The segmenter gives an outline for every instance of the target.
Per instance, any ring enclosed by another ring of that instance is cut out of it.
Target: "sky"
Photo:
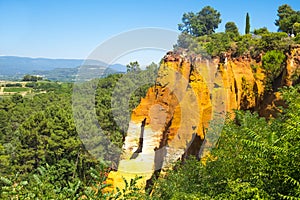
[[[277,29],[273,22],[277,19],[277,10],[280,5],[285,4],[291,5],[294,10],[300,10],[300,5],[297,0],[222,0],[108,0],[28,0],[24,1],[20,0],[0,0],[0,55],[22,56],[29,57],[63,58],[86,59],[100,45],[108,40],[121,34],[127,31],[149,27],[161,28],[178,32],[177,27],[181,20],[183,13],[190,12],[198,12],[205,6],[209,5],[221,13],[222,22],[216,32],[224,30],[225,22],[232,21],[236,23],[241,33],[244,33],[245,25],[245,18],[247,11],[250,15],[251,31],[255,28],[266,27],[271,31],[276,31]]]

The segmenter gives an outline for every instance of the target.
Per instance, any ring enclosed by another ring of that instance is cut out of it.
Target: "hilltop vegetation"
[[[283,5],[278,8],[278,18],[275,23],[278,27],[279,32],[270,32],[264,27],[256,28],[250,34],[250,29],[249,14],[246,15],[246,27],[248,27],[245,35],[239,35],[238,28],[234,22],[227,22],[225,26],[225,32],[215,33],[215,30],[221,22],[221,17],[219,12],[210,7],[206,7],[197,13],[185,13],[182,19],[183,23],[178,25],[179,29],[183,32],[179,37],[177,47],[188,49],[192,52],[199,54],[207,55],[213,57],[217,56],[221,57],[225,54],[229,54],[233,57],[247,56],[251,56],[252,58],[259,59],[260,55],[272,50],[277,50],[285,53],[288,49],[290,45],[297,44],[300,42],[300,30],[298,26],[300,22],[300,11],[294,11],[289,5]]]
[[[131,181],[124,190],[115,194],[105,193],[107,173],[111,170],[105,156],[96,159],[82,142],[78,133],[83,124],[75,125],[74,116],[88,116],[88,110],[83,103],[80,112],[73,113],[72,93],[75,87],[95,88],[95,111],[98,122],[104,133],[115,146],[122,147],[129,120],[128,116],[120,114],[133,111],[155,78],[157,67],[154,63],[142,71],[136,61],[127,65],[127,74],[112,74],[104,78],[90,80],[77,85],[72,83],[32,82],[26,84],[27,88],[46,91],[46,93],[41,93],[28,97],[15,94],[0,99],[0,199],[161,199],[300,199],[300,183],[299,160],[300,148],[299,144],[300,134],[300,85],[279,89],[287,106],[281,110],[277,118],[266,119],[248,111],[237,111],[233,120],[228,116],[217,145],[205,163],[191,157],[183,162],[179,161],[174,170],[166,171],[163,179],[153,180],[153,187],[144,192],[135,186],[136,180]],[[299,13],[287,5],[279,6],[276,24],[281,32],[272,33],[263,27],[254,30],[253,34],[241,35],[234,22],[226,22],[226,32],[214,33],[221,20],[221,13],[210,7],[206,7],[198,13],[183,14],[183,22],[178,28],[183,31],[175,48],[187,48],[192,53],[200,53],[205,56],[221,57],[228,53],[234,58],[249,56],[262,61],[264,69],[267,73],[267,81],[271,84],[279,75],[286,59],[286,53],[290,45],[300,43]],[[113,112],[117,112],[113,106],[127,103],[129,107],[123,107],[116,119]],[[76,97],[79,103],[86,101],[85,96],[90,94],[82,92]],[[130,100],[123,102],[117,98],[113,99],[114,92]],[[142,81],[148,83],[138,87],[132,94],[130,89]],[[97,131],[94,125],[83,131],[88,133]],[[90,141],[92,146],[101,141]],[[148,195],[153,188],[152,196]]]

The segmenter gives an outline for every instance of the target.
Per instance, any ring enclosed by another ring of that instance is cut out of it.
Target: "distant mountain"
[[[84,81],[92,79],[98,77],[104,77],[110,74],[119,73],[124,73],[124,66],[120,65],[114,65],[107,67],[102,67],[98,65],[85,65],[80,67],[72,68],[56,68],[52,70],[42,71],[44,70],[34,70],[32,74],[41,76],[45,79],[56,81],[72,82],[75,81]]]
[[[22,57],[10,56],[0,56],[0,79],[18,79],[27,74],[31,74],[40,75],[50,80],[69,81],[74,80],[78,70],[82,65],[89,66],[99,67],[104,70],[109,67],[113,74],[114,73],[121,72],[121,73],[126,71],[126,67],[120,64],[116,64],[109,66],[105,63],[100,61],[94,60],[72,59],[59,59],[37,58]]]

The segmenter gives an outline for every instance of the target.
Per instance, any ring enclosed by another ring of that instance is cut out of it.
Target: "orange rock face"
[[[137,182],[141,187],[145,187],[147,182],[152,176],[154,171],[169,167],[175,161],[181,158],[187,154],[194,154],[197,156],[206,156],[210,148],[214,147],[219,129],[212,128],[212,124],[217,123],[222,123],[227,112],[231,112],[236,109],[250,109],[255,110],[260,109],[266,95],[264,94],[265,86],[265,75],[261,67],[261,63],[257,63],[249,59],[227,60],[223,63],[207,60],[200,57],[192,56],[182,56],[178,53],[168,52],[164,59],[160,67],[155,85],[149,89],[145,97],[141,101],[139,105],[133,110],[127,134],[123,148],[124,152],[120,161],[118,171],[109,173],[109,181],[113,186],[114,189],[118,187],[123,189],[122,177],[128,180],[137,175],[144,177]],[[293,81],[293,75],[299,71],[300,52],[299,48],[292,48],[291,53],[287,60],[287,66],[284,70],[282,85],[291,85]],[[277,99],[279,95],[274,95]]]
[[[294,83],[292,82],[298,81],[300,74],[300,49],[300,45],[296,45],[291,47],[288,55],[287,56],[286,68],[284,69],[283,73],[283,77],[281,85],[290,86]]]

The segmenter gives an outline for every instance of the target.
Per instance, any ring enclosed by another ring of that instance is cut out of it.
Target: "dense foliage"
[[[245,34],[249,34],[250,32],[250,17],[248,12],[246,15],[246,23],[245,30]]]
[[[300,21],[300,11],[296,11],[292,9],[289,5],[285,4],[278,8],[278,15],[277,13],[278,18],[275,22],[275,25],[278,26],[278,30],[281,31],[285,32],[289,34],[297,34],[299,30],[297,29],[298,25],[297,25]]]
[[[239,34],[238,28],[234,22],[227,22],[225,25],[225,33],[230,33],[230,32],[234,34],[236,36],[240,35]]]
[[[216,148],[212,152],[209,160],[205,165],[194,159],[190,159],[183,166],[179,165],[177,171],[169,171],[165,179],[159,180],[154,191],[154,197],[158,199],[296,199],[300,198],[300,189],[299,185],[300,179],[299,158],[300,148],[299,144],[300,134],[299,124],[300,108],[299,86],[297,87],[283,90],[283,96],[289,106],[282,114],[279,118],[268,121],[254,113],[240,111],[236,112],[236,116],[234,121],[228,120],[224,127],[220,138]]]
[[[69,198],[74,199],[84,196],[94,199],[103,198],[111,194],[103,194],[101,190],[106,186],[105,181],[109,167],[101,158],[97,159],[90,155],[78,134],[72,110],[72,100],[73,84],[52,82],[31,82],[26,84],[36,90],[43,90],[43,93],[23,97],[18,94],[0,99],[0,199],[7,199],[13,198],[20,199],[64,199]],[[110,75],[105,78],[92,80],[84,83],[83,87],[96,85],[95,106],[98,121],[104,133],[113,143],[120,147],[122,144],[125,131],[117,124],[113,114],[112,95],[115,90],[123,95],[131,89],[128,97],[129,105],[127,112],[130,113],[133,108],[138,105],[141,97],[145,95],[148,88],[155,80],[158,65],[152,64],[145,70],[140,70],[139,74],[133,73],[124,75],[118,74]],[[132,85],[136,86],[138,81],[146,83],[132,89]],[[124,124],[128,124],[129,119],[125,118]]]
[[[36,76],[27,74],[27,75],[24,76],[22,80],[23,81],[28,81],[37,82],[38,80],[42,80],[43,78],[39,76]]]
[[[28,193],[21,189],[35,183],[35,187],[32,187],[33,193],[38,192],[42,195],[44,191],[39,191],[37,187],[41,186],[36,181],[36,174],[40,168],[49,165],[49,171],[47,175],[47,181],[53,185],[58,191],[68,186],[69,183],[76,182],[80,180],[85,181],[88,176],[88,169],[96,165],[97,161],[92,158],[88,155],[76,134],[71,108],[71,85],[66,83],[65,84],[49,83],[46,93],[36,95],[32,97],[23,97],[18,94],[0,100],[1,114],[0,126],[1,128],[0,133],[1,165],[0,176],[4,176],[4,182],[0,183],[2,188],[0,196],[3,198],[14,194],[19,195]],[[31,196],[32,198],[37,196]]]
[[[267,79],[267,86],[269,83],[269,88],[271,84],[278,76],[279,76],[283,69],[285,64],[286,56],[281,51],[275,50],[271,50],[273,51],[269,51],[263,56],[262,61],[262,66],[266,73]]]
[[[209,6],[207,6],[197,13],[190,12],[188,13],[184,13],[182,19],[182,24],[179,24],[178,27],[182,32],[190,34],[194,36],[198,36],[209,35],[215,32],[215,29],[217,29],[219,24],[221,23],[220,14],[218,11]]]
[[[250,55],[252,58],[257,59],[263,54],[271,50],[277,50],[286,53],[290,45],[299,43],[299,37],[292,37],[290,33],[296,34],[300,28],[298,18],[300,16],[298,11],[294,11],[291,7],[287,5],[279,6],[278,13],[279,19],[275,21],[279,28],[280,32],[273,33],[268,31],[265,27],[254,30],[253,34],[250,30],[250,18],[248,12],[246,16],[246,35],[239,35],[238,30],[234,22],[227,22],[225,26],[225,32],[215,33],[212,31],[208,32],[210,33],[198,31],[198,27],[202,27],[203,25],[202,21],[197,21],[197,14],[191,13],[185,13],[183,16],[183,24],[178,25],[182,33],[179,37],[176,47],[186,48],[195,53],[214,57],[217,56],[222,57],[223,54],[230,53],[233,58],[246,55]],[[202,15],[204,21],[212,23],[211,17],[209,16]],[[286,26],[289,28],[282,28],[282,26]]]

